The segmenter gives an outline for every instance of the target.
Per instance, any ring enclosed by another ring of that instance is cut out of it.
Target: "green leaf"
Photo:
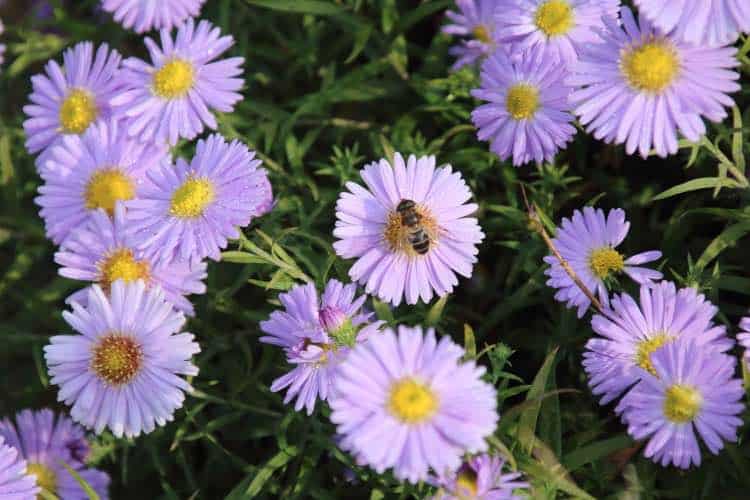
[[[309,14],[327,16],[335,16],[347,14],[346,10],[332,2],[313,0],[245,0],[248,4],[279,11],[305,14]]]
[[[533,450],[536,443],[536,437],[535,435],[538,417],[542,404],[541,398],[544,394],[551,371],[555,363],[555,358],[559,348],[555,347],[547,356],[541,368],[535,377],[531,388],[527,394],[526,401],[532,403],[521,415],[518,428],[518,439],[524,449],[529,453]]]
[[[269,460],[258,470],[251,473],[232,490],[226,498],[226,500],[243,500],[253,498],[259,494],[274,472],[285,465],[298,454],[299,450],[296,446],[291,446],[286,449],[280,451]]]
[[[377,317],[381,320],[385,321],[389,324],[394,324],[395,321],[392,310],[388,304],[377,299],[373,298],[373,307],[376,313]]]
[[[425,326],[433,327],[437,325],[440,321],[442,317],[445,306],[447,302],[449,296],[445,295],[438,300],[434,305],[432,305],[426,315],[424,323],[427,325]]]
[[[582,489],[571,479],[567,470],[559,462],[553,452],[540,441],[534,437],[532,440],[536,443],[534,449],[534,455],[538,460],[525,461],[520,463],[520,468],[526,472],[530,477],[547,483],[555,488],[568,494],[575,498],[589,500],[595,500],[592,496]]]
[[[91,486],[79,475],[77,471],[70,467],[66,462],[60,461],[59,463],[63,465],[66,470],[70,473],[79,484],[86,494],[90,500],[100,500],[99,496]]]
[[[701,256],[696,263],[695,267],[699,270],[703,270],[711,262],[722,252],[727,248],[733,245],[750,231],[750,222],[741,222],[736,224],[732,225],[727,228],[708,245]]]
[[[469,324],[464,324],[464,344],[465,354],[464,358],[467,360],[472,360],[476,359],[476,344],[474,332],[472,328]]]
[[[732,138],[732,154],[735,165],[744,175],[746,164],[743,149],[743,131],[742,116],[739,109],[736,105],[732,107],[733,121],[733,126],[734,130]]]
[[[606,457],[619,450],[632,446],[634,441],[627,434],[622,434],[612,438],[594,442],[578,448],[563,457],[562,462],[566,467],[569,472],[573,472],[584,465],[595,462],[602,458]]]
[[[718,187],[738,188],[742,187],[740,184],[733,180],[725,178],[715,177],[704,177],[691,180],[668,189],[657,195],[652,198],[651,201],[658,201],[689,192],[705,189],[714,189]]]

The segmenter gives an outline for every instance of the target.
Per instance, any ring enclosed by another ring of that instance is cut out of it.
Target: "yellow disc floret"
[[[626,50],[621,58],[620,67],[625,79],[632,88],[639,91],[653,93],[659,93],[671,84],[678,75],[680,68],[680,62],[677,54],[673,47],[666,41],[653,41]]]
[[[473,33],[475,39],[481,42],[489,45],[492,41],[489,29],[486,25],[479,25],[474,28]]]
[[[667,343],[671,342],[675,338],[663,333],[659,333],[650,338],[642,340],[637,343],[635,358],[636,364],[656,377],[657,373],[651,361],[651,354]]]
[[[696,416],[700,410],[702,402],[702,398],[699,392],[693,387],[687,385],[675,384],[668,388],[665,394],[665,399],[663,405],[664,414],[667,419],[675,423],[686,423],[692,421]]]
[[[57,474],[49,467],[40,463],[34,462],[30,462],[27,466],[27,473],[36,476],[36,481],[38,486],[48,493],[55,495],[57,492]],[[43,498],[40,494],[37,498]]]
[[[574,19],[573,10],[568,1],[562,0],[548,0],[540,5],[535,14],[534,20],[536,25],[543,33],[549,37],[564,35],[570,31],[574,24]]]
[[[433,415],[438,407],[438,401],[436,396],[428,386],[412,378],[404,378],[394,383],[391,388],[388,403],[388,409],[393,416],[404,423],[415,424],[424,421]]]
[[[538,109],[539,105],[539,93],[536,87],[528,84],[517,84],[509,88],[506,100],[506,109],[513,119],[518,120],[523,120],[532,118]]]
[[[74,134],[82,134],[98,116],[98,111],[94,96],[88,91],[81,89],[72,89],[62,103],[59,113],[59,119],[63,133]]]
[[[112,216],[117,202],[128,200],[134,198],[135,192],[135,185],[132,179],[117,168],[110,168],[100,170],[94,173],[87,184],[84,195],[86,208],[91,209],[103,208]]]
[[[605,279],[613,273],[619,272],[623,270],[625,265],[623,256],[615,250],[609,247],[605,247],[593,250],[589,258],[590,269],[598,279]]]
[[[125,248],[120,248],[108,254],[106,258],[99,264],[100,282],[104,287],[105,290],[109,290],[111,284],[118,280],[122,280],[127,283],[139,280],[149,281],[149,262],[136,260],[131,249]]]
[[[215,192],[213,184],[207,178],[198,178],[190,177],[173,193],[170,206],[170,212],[173,216],[185,218],[197,217],[202,215],[207,206],[214,200]]]
[[[91,368],[98,377],[109,385],[118,386],[131,382],[141,369],[143,360],[143,352],[139,343],[134,339],[128,336],[112,333],[102,338],[93,349]]]
[[[195,69],[191,63],[182,59],[175,59],[162,66],[159,70],[155,72],[153,79],[153,89],[155,94],[160,97],[167,99],[172,99],[182,97],[193,87],[195,80]]]
[[[478,477],[475,471],[467,467],[461,469],[457,475],[456,482],[456,496],[460,499],[466,498],[470,499],[475,498],[478,492]]]

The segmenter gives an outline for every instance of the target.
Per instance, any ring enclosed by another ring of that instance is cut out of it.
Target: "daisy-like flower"
[[[36,477],[27,470],[27,463],[21,458],[18,450],[4,443],[4,437],[0,434],[0,498],[7,500],[34,500],[41,491],[37,484]]]
[[[663,281],[657,284],[643,285],[640,290],[640,301],[639,305],[628,293],[613,297],[610,311],[605,315],[595,315],[592,319],[592,328],[597,335],[587,342],[583,363],[593,394],[601,396],[601,404],[606,404],[618,397],[641,378],[644,371],[656,375],[652,359],[653,353],[662,346],[684,338],[689,339],[704,350],[718,353],[728,351],[733,345],[733,341],[727,336],[725,327],[712,322],[719,309],[692,288],[677,289],[673,283]]]
[[[407,304],[415,304],[420,297],[427,304],[435,294],[442,296],[450,293],[457,282],[456,273],[470,278],[478,251],[476,247],[485,237],[475,217],[467,217],[478,209],[476,203],[467,203],[472,194],[462,177],[448,165],[436,168],[435,156],[417,158],[411,155],[406,162],[397,152],[392,166],[385,158],[368,165],[359,173],[368,189],[352,182],[347,183],[348,192],[341,193],[336,206],[336,224],[333,235],[340,240],[333,244],[337,254],[344,258],[358,258],[348,273],[352,279],[366,286],[366,291],[398,306],[405,296]]]
[[[612,143],[624,144],[627,154],[633,154],[637,150],[645,159],[653,147],[658,156],[665,157],[678,151],[677,130],[690,141],[697,141],[706,131],[701,115],[717,123],[727,116],[725,106],[732,106],[735,102],[727,95],[739,90],[739,74],[733,69],[739,65],[735,48],[694,46],[678,40],[673,34],[666,34],[656,28],[642,16],[637,23],[630,9],[623,7],[621,11],[621,25],[615,18],[605,18],[606,29],[599,32],[603,43],[588,45],[579,55],[579,62],[572,67],[572,73],[566,82],[577,88],[569,99],[581,121],[596,138]]]
[[[557,228],[553,242],[561,255],[589,290],[598,295],[599,299],[605,307],[609,304],[607,281],[615,278],[617,274],[623,273],[641,285],[662,279],[661,272],[638,266],[661,258],[661,252],[656,250],[643,252],[627,258],[615,249],[626,237],[631,224],[626,221],[624,209],[611,209],[605,218],[604,210],[585,207],[583,211],[575,210],[571,219],[563,218],[561,226]],[[554,255],[548,255],[543,260],[551,266],[544,272],[549,278],[546,285],[558,289],[555,299],[571,308],[578,307],[578,318],[583,317],[591,302],[575,283]]]
[[[36,75],[31,78],[33,90],[29,98],[32,103],[23,107],[24,111],[28,118],[23,124],[26,135],[26,146],[30,153],[37,153],[47,148],[62,137],[81,135],[99,120],[110,118],[114,114],[109,101],[122,90],[123,83],[115,78],[120,66],[121,58],[120,54],[103,43],[95,52],[92,42],[82,42],[64,52],[62,68],[55,60],[49,61],[45,68],[45,74]]]
[[[503,473],[505,461],[502,457],[483,454],[478,455],[463,463],[459,469],[448,473],[440,477],[430,481],[441,489],[431,500],[465,500],[469,499],[482,500],[521,500],[522,497],[515,494],[516,490],[528,488],[528,483],[520,480],[523,473],[517,472]]]
[[[443,33],[461,37],[468,37],[468,40],[462,40],[448,52],[458,58],[451,70],[456,70],[479,61],[494,51],[496,46],[495,35],[495,8],[498,0],[456,0],[457,11],[447,11],[446,16],[450,22],[441,29]]]
[[[709,350],[689,339],[682,339],[664,346],[652,353],[653,374],[644,371],[642,380],[619,402],[618,412],[622,412],[629,434],[636,440],[649,439],[643,455],[664,466],[671,464],[684,469],[701,464],[701,452],[695,434],[696,430],[712,454],[717,454],[723,447],[724,441],[737,442],[737,429],[743,422],[739,415],[743,409],[741,399],[744,394],[741,380],[734,377],[736,358]]]
[[[132,222],[132,229],[140,240],[139,246],[147,257],[159,262],[169,262],[176,260],[197,262],[206,257],[219,261],[221,249],[226,248],[229,238],[236,239],[240,234],[238,228],[246,226],[264,210],[272,196],[265,169],[259,168],[261,161],[255,158],[255,153],[237,140],[228,143],[220,135],[215,134],[198,141],[195,155],[189,164],[182,158],[178,159],[176,166],[164,164],[146,173],[150,181],[136,199],[126,202],[128,220]]]
[[[192,18],[179,27],[174,41],[168,30],[161,30],[161,48],[150,38],[144,38],[151,60],[151,65],[135,57],[124,60],[119,79],[127,88],[111,101],[129,120],[129,134],[148,141],[166,142],[173,145],[181,138],[192,140],[206,128],[216,129],[217,123],[212,111],[231,112],[242,97],[238,92],[243,85],[241,66],[245,60],[239,56],[213,62],[234,44],[233,36],[221,36],[220,30],[207,21],[199,21],[197,28]]]
[[[134,198],[141,188],[145,171],[168,159],[167,149],[148,143],[143,143],[128,137],[123,127],[114,120],[95,124],[81,137],[74,136],[65,138],[52,148],[46,163],[42,166],[45,182],[39,189],[39,196],[34,200],[41,208],[40,214],[45,221],[47,235],[58,245],[74,230],[83,227],[97,209],[104,209],[108,214],[113,215],[116,204]]]
[[[297,285],[288,292],[280,295],[279,299],[285,310],[273,312],[268,320],[260,323],[261,329],[267,335],[260,338],[261,342],[283,347],[289,363],[295,366],[290,372],[274,381],[270,389],[275,392],[288,388],[284,402],[286,404],[296,398],[295,410],[299,411],[304,407],[311,415],[317,400],[326,401],[329,396],[337,367],[354,345],[364,341],[382,326],[382,321],[370,322],[373,313],[361,311],[367,296],[356,297],[356,284],[344,285],[336,280],[329,280],[323,295],[319,298],[314,284]]]
[[[89,498],[76,478],[67,470],[66,465],[75,471],[103,499],[108,498],[109,477],[107,473],[86,466],[85,462],[89,451],[89,445],[83,429],[66,416],[57,416],[49,408],[40,411],[24,410],[17,414],[14,421],[7,419],[0,421],[0,441],[4,438],[7,444],[18,450],[20,457],[25,460],[27,473],[35,475],[37,486],[49,493],[55,495],[62,500],[85,500]],[[0,498],[6,499],[2,494],[2,485],[0,482]],[[19,498],[25,499],[42,498],[33,496]]]
[[[87,225],[75,231],[63,243],[61,250],[55,254],[55,261],[62,266],[59,275],[72,279],[99,283],[107,293],[113,283],[119,279],[128,283],[143,279],[148,287],[157,286],[161,287],[167,300],[179,310],[191,316],[195,313],[192,304],[185,296],[191,294],[203,294],[207,289],[202,281],[207,277],[205,261],[193,263],[178,261],[168,264],[159,264],[146,257],[143,251],[138,249],[137,239],[128,229],[127,215],[122,204],[118,204],[112,219],[102,208],[92,215]],[[88,295],[87,289],[82,289],[70,296],[66,302],[79,302],[85,306]]]
[[[113,14],[114,20],[121,24],[125,29],[132,29],[137,33],[143,33],[152,29],[165,29],[169,30],[180,25],[189,17],[197,17],[205,0],[102,0],[101,5],[102,9]]]
[[[601,42],[594,29],[603,28],[602,16],[611,16],[616,17],[620,7],[620,0],[498,0],[496,22],[497,37],[501,44],[509,44],[511,53],[519,55],[528,50],[540,46],[556,60],[569,64],[577,61],[579,50],[586,45]]]
[[[675,36],[686,42],[699,46],[720,46],[730,44],[736,41],[741,32],[750,32],[750,3],[744,0],[635,0],[636,5],[641,13],[662,31],[668,33],[674,31]]]
[[[192,392],[192,387],[179,375],[192,376],[198,375],[198,368],[189,360],[201,350],[190,333],[179,333],[185,322],[185,317],[165,301],[163,292],[157,288],[147,290],[143,280],[127,284],[120,280],[112,284],[109,298],[98,285],[91,285],[85,307],[72,303],[73,312],[63,312],[64,319],[79,334],[54,336],[44,350],[52,384],[60,386],[58,400],[70,405],[72,419],[100,433],[107,427],[117,437],[133,437],[149,432],[173,419],[174,412],[182,406],[185,392]]]
[[[461,465],[462,454],[482,452],[487,449],[485,438],[493,432],[498,420],[495,389],[481,379],[484,369],[472,361],[460,362],[465,352],[446,335],[438,342],[431,328],[424,335],[421,327],[412,328],[400,326],[397,334],[390,328],[355,347],[341,364],[334,380],[334,390],[328,399],[332,409],[331,419],[342,438],[342,447],[380,473],[392,467],[396,477],[413,483],[428,479],[428,468],[438,471],[455,470]]]
[[[556,60],[539,47],[514,61],[505,51],[497,51],[484,62],[481,73],[481,88],[471,91],[474,97],[488,102],[472,111],[472,121],[478,129],[478,139],[491,142],[491,150],[503,160],[512,157],[513,165],[518,166],[533,161],[539,162],[552,160],[559,149],[564,148],[576,132],[572,122],[574,118],[569,110],[568,99],[571,90],[563,83],[568,73],[565,63]]]

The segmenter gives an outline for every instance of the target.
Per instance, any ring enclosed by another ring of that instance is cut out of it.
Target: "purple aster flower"
[[[446,335],[437,342],[433,328],[424,335],[421,327],[411,328],[400,325],[397,336],[392,328],[372,337],[366,343],[358,344],[340,365],[329,400],[332,410],[331,419],[343,437],[342,447],[381,473],[392,467],[396,477],[413,483],[427,479],[429,466],[436,471],[455,470],[460,466],[463,453],[481,452],[487,449],[485,438],[493,432],[498,420],[495,389],[481,379],[484,369],[472,361],[460,362],[465,352]]]
[[[496,0],[456,0],[457,11],[447,11],[446,16],[451,22],[442,28],[442,33],[463,37],[470,37],[450,49],[450,54],[458,58],[451,70],[456,70],[479,61],[494,51],[496,46],[495,33],[495,19],[494,19]]]
[[[481,73],[481,88],[472,91],[473,96],[489,103],[480,106],[472,112],[472,121],[478,129],[478,139],[491,142],[491,150],[503,160],[512,157],[513,165],[518,166],[533,161],[539,162],[552,160],[559,149],[564,148],[576,132],[572,122],[574,118],[569,110],[568,99],[571,89],[563,83],[568,73],[563,61],[556,61],[540,47],[514,61],[505,51],[497,51],[483,63]]]
[[[467,217],[478,209],[476,204],[466,202],[473,196],[462,177],[448,165],[436,168],[434,156],[417,158],[411,155],[406,162],[397,152],[392,166],[385,158],[368,165],[359,173],[368,189],[351,182],[347,183],[348,192],[341,193],[337,203],[335,237],[339,239],[334,245],[337,254],[344,258],[358,258],[348,273],[352,279],[366,286],[366,291],[398,306],[404,296],[408,304],[415,304],[420,297],[426,303],[432,299],[434,293],[441,297],[449,293],[457,283],[456,273],[470,278],[478,251],[476,247],[485,237],[475,217]]]
[[[611,209],[605,218],[604,210],[585,207],[583,211],[575,210],[572,219],[563,218],[561,226],[557,228],[553,243],[563,258],[571,267],[586,287],[593,293],[598,294],[599,299],[605,307],[610,303],[606,283],[622,272],[639,284],[647,284],[662,278],[661,272],[638,266],[661,258],[661,252],[655,250],[640,253],[627,258],[614,249],[624,241],[631,224],[625,220],[625,212],[621,209]],[[543,260],[551,266],[544,273],[549,277],[548,286],[558,289],[555,299],[571,308],[578,307],[578,318],[583,317],[591,302],[574,282],[554,255],[548,255]]]
[[[7,500],[33,500],[41,490],[37,485],[36,479],[35,475],[29,473],[27,469],[27,463],[21,458],[18,450],[4,443],[4,438],[0,434],[0,498]]]
[[[129,120],[129,134],[147,141],[155,140],[173,145],[181,138],[193,139],[207,127],[216,130],[217,122],[211,111],[231,112],[235,104],[243,98],[237,91],[243,86],[242,71],[243,58],[235,57],[213,62],[235,43],[232,36],[221,36],[219,29],[207,21],[200,21],[196,28],[192,18],[179,27],[174,41],[168,30],[161,30],[161,48],[150,38],[145,38],[152,65],[134,57],[125,59],[119,79],[127,88],[112,101]]]
[[[430,481],[441,489],[431,500],[465,500],[469,499],[482,500],[521,500],[522,497],[514,494],[515,490],[528,488],[528,482],[519,481],[523,474],[519,472],[502,473],[505,463],[503,458],[486,454],[478,455],[463,463],[460,468]]]
[[[626,153],[632,154],[637,150],[645,159],[653,148],[661,158],[678,151],[677,130],[690,141],[696,141],[706,132],[702,116],[718,123],[727,116],[725,106],[732,106],[735,102],[727,95],[739,90],[739,74],[732,69],[740,64],[735,57],[736,49],[732,47],[713,48],[689,45],[655,28],[642,15],[637,24],[630,9],[623,7],[621,11],[621,25],[615,18],[605,18],[606,29],[599,31],[604,43],[587,45],[579,55],[579,62],[573,66],[567,82],[578,89],[571,94],[571,102],[581,121],[596,138],[612,143],[625,144]]]
[[[290,372],[274,381],[270,389],[275,392],[288,388],[284,402],[288,403],[296,397],[295,410],[300,411],[304,406],[311,415],[317,399],[324,401],[328,399],[338,364],[343,360],[354,345],[364,341],[382,326],[382,321],[370,322],[373,313],[361,311],[367,296],[355,297],[356,284],[344,285],[336,280],[330,280],[326,286],[323,296],[319,298],[314,284],[298,285],[278,297],[286,310],[273,312],[268,320],[260,323],[261,329],[267,335],[260,338],[261,342],[283,347],[289,363],[295,366]]]
[[[45,67],[45,74],[36,75],[31,78],[33,89],[29,99],[32,103],[23,107],[24,111],[28,118],[23,125],[27,137],[26,146],[30,153],[37,153],[47,148],[62,137],[81,135],[99,120],[107,119],[114,115],[109,101],[122,90],[122,82],[114,78],[120,67],[121,55],[104,44],[95,51],[92,42],[82,42],[64,52],[62,68],[55,60],[50,60]]]
[[[39,196],[34,200],[41,208],[40,214],[45,221],[47,236],[59,245],[74,230],[85,226],[91,215],[99,209],[105,209],[111,216],[117,203],[134,198],[141,189],[145,171],[168,159],[167,149],[148,143],[143,143],[128,137],[122,125],[113,120],[95,124],[80,137],[74,136],[66,137],[51,149],[47,160],[41,167],[45,182],[39,189]]]
[[[228,238],[237,239],[240,235],[238,228],[246,226],[265,208],[272,196],[265,169],[259,168],[262,161],[255,159],[255,153],[238,141],[227,142],[217,133],[204,140],[198,141],[195,155],[189,164],[183,159],[178,159],[176,166],[165,164],[148,172],[147,176],[150,181],[139,194],[138,198],[127,202],[128,218],[146,256],[160,262],[177,260],[197,262],[206,257],[220,260],[220,251],[228,245]]]
[[[207,290],[202,280],[207,277],[205,261],[193,263],[178,261],[169,264],[157,263],[145,256],[143,251],[138,249],[138,240],[128,229],[127,215],[122,204],[117,204],[113,219],[102,209],[95,212],[91,217],[87,225],[75,231],[63,242],[61,250],[55,254],[55,261],[62,266],[59,275],[72,279],[99,283],[107,293],[113,283],[120,279],[128,283],[143,279],[148,287],[157,286],[162,288],[166,298],[174,307],[190,316],[194,315],[193,306],[185,296],[193,293],[202,294]],[[70,296],[66,302],[78,302],[85,306],[88,295],[87,289],[82,289]]]
[[[143,33],[152,29],[165,29],[169,30],[180,25],[189,17],[197,17],[205,0],[101,0],[101,8],[113,14],[114,20],[121,24],[124,28],[133,30],[138,33]]]
[[[610,311],[605,315],[595,315],[592,319],[592,328],[597,335],[587,342],[582,364],[589,378],[589,383],[595,395],[602,395],[601,404],[606,404],[618,397],[641,378],[644,370],[654,375],[655,371],[652,360],[653,353],[662,346],[683,338],[688,338],[706,351],[725,352],[733,346],[733,341],[727,336],[725,326],[713,324],[713,319],[719,309],[692,288],[677,289],[673,283],[664,281],[657,284],[643,285],[640,290],[640,305],[628,293],[613,297]]]
[[[200,349],[191,333],[179,333],[185,322],[185,317],[165,301],[163,292],[157,288],[147,290],[143,280],[127,284],[120,280],[113,283],[108,297],[98,285],[90,286],[85,308],[76,302],[72,304],[73,312],[63,312],[64,319],[80,334],[54,336],[44,350],[52,384],[60,386],[58,400],[72,406],[71,415],[74,420],[100,434],[107,426],[116,437],[133,437],[149,432],[173,419],[174,412],[182,406],[185,392],[192,392],[192,387],[179,375],[192,376],[198,375],[198,369],[190,360]]]
[[[655,374],[644,371],[641,380],[619,403],[617,412],[622,412],[629,434],[636,440],[649,439],[643,455],[664,466],[671,464],[684,469],[701,464],[701,453],[695,434],[696,430],[712,454],[717,454],[723,447],[723,441],[737,442],[737,429],[744,422],[737,416],[743,411],[743,405],[740,401],[744,393],[741,379],[734,378],[735,358],[706,349],[692,340],[683,338],[659,348],[650,356]]]
[[[594,28],[604,28],[602,17],[606,15],[616,17],[620,7],[620,0],[497,0],[496,28],[498,41],[509,45],[511,53],[519,55],[529,49],[541,46],[554,59],[569,64],[578,60],[578,53],[585,45],[601,42]]]
[[[46,409],[38,411],[24,410],[17,414],[14,421],[7,419],[0,420],[0,441],[3,437],[8,444],[18,450],[20,457],[26,461],[27,473],[35,475],[37,485],[48,493],[55,495],[62,500],[85,500],[89,498],[75,477],[66,469],[66,465],[72,469],[103,499],[108,499],[109,477],[107,473],[86,466],[84,462],[88,453],[89,445],[83,429],[66,416],[58,416],[51,410]],[[84,450],[84,455],[76,454],[73,450]],[[36,497],[18,497],[28,500]],[[7,498],[0,493],[0,498]]]
[[[663,32],[668,33],[674,31],[676,37],[691,44],[699,46],[720,46],[730,44],[736,41],[741,32],[750,32],[750,3],[745,0],[635,0],[636,5],[641,13]]]

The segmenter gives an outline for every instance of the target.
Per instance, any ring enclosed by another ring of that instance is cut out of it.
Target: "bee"
[[[396,210],[399,215],[401,224],[407,231],[406,240],[416,253],[420,255],[424,255],[429,251],[431,242],[428,234],[422,225],[422,215],[417,212],[416,207],[416,203],[412,200],[406,199],[402,199],[397,206]]]

